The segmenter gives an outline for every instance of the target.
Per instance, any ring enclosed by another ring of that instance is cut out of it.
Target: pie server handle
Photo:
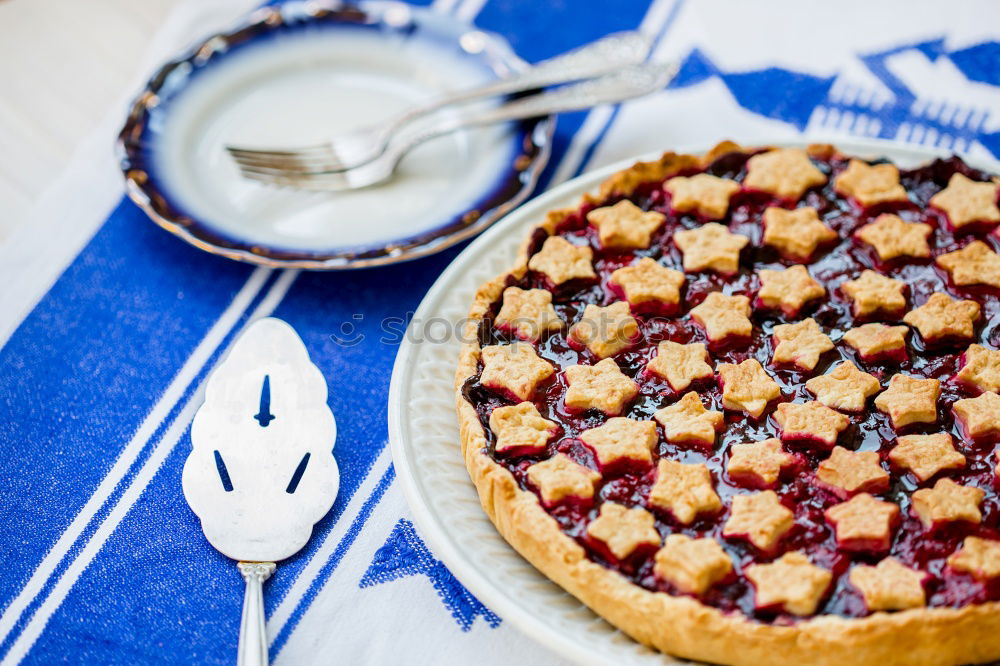
[[[276,568],[275,563],[252,562],[239,562],[237,566],[246,583],[240,628],[237,661],[237,666],[268,666],[268,642],[266,633],[263,597],[263,584],[274,572]]]

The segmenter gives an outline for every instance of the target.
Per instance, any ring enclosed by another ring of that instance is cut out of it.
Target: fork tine
[[[340,161],[334,158],[305,160],[299,159],[281,159],[253,156],[248,157],[238,156],[234,158],[239,166],[274,168],[295,172],[334,171],[345,169],[345,165]]]
[[[321,177],[297,178],[254,172],[243,172],[246,178],[262,184],[270,186],[294,188],[300,190],[327,191],[341,191],[355,189],[348,180],[338,174],[327,174]]]
[[[231,157],[239,163],[254,164],[272,164],[286,166],[287,168],[298,169],[303,168],[299,165],[313,165],[340,164],[341,161],[330,145],[324,147],[300,151],[267,151],[247,150],[227,148]]]
[[[307,164],[280,162],[262,160],[264,161],[240,161],[237,163],[240,169],[260,170],[282,172],[292,175],[306,175],[314,173],[342,171],[339,165],[326,163]]]
[[[329,143],[321,143],[294,149],[254,149],[229,145],[225,146],[226,150],[232,154],[280,157],[285,156],[297,156],[320,152],[331,152],[331,147]]]
[[[318,168],[312,169],[291,170],[283,166],[270,164],[240,164],[240,170],[244,173],[250,173],[269,174],[278,177],[285,177],[296,179],[315,177],[330,174],[341,174],[346,171],[332,170],[327,170]]]
[[[326,146],[321,149],[313,149],[301,151],[277,151],[247,150],[235,149],[227,147],[228,152],[235,157],[251,159],[275,159],[279,160],[294,159],[306,159],[334,155],[334,152],[330,146]]]
[[[257,167],[241,167],[241,174],[256,181],[308,189],[328,190],[333,189],[341,190],[354,189],[363,185],[367,178],[356,178],[354,171],[317,171],[306,173],[294,173],[280,168],[255,166]]]
[[[281,170],[292,173],[309,173],[346,170],[347,165],[330,152],[326,155],[313,157],[281,157],[263,156],[256,154],[232,154],[234,159],[240,168],[260,168]]]
[[[330,172],[319,171],[295,173],[280,168],[255,166],[256,167],[241,167],[241,174],[249,178],[262,182],[275,183],[300,186],[311,182],[322,183],[322,182],[343,184],[346,188],[351,181],[344,174],[348,172],[340,172],[336,171]]]
[[[299,187],[303,184],[315,180],[313,179],[304,179],[272,173],[267,173],[250,171],[246,171],[242,173],[248,179],[267,184],[272,185]]]

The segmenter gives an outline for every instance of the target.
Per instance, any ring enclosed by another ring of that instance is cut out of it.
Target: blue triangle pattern
[[[693,85],[709,78],[718,72],[713,63],[698,49],[694,48],[684,60],[679,68],[677,73],[669,85],[669,88],[678,88]]]
[[[455,578],[443,563],[433,557],[409,520],[400,518],[384,544],[376,552],[368,569],[362,577],[359,586],[365,588],[415,575],[427,576],[442,602],[461,629],[466,632],[471,629],[477,617],[482,617],[489,627],[496,628],[502,620],[478,600]]]
[[[929,60],[933,62],[937,60],[937,58],[946,53],[943,37],[925,42],[917,43],[912,47],[922,52]]]
[[[955,65],[969,80],[993,85],[1000,86],[1000,42],[989,41],[950,53],[949,57]]]
[[[814,109],[826,98],[835,78],[823,78],[778,68],[769,68],[754,72],[720,75],[740,105],[753,112],[761,115],[790,123],[800,130],[804,130]]]
[[[677,73],[669,88],[681,88],[697,84],[715,75],[720,77],[741,106],[756,113],[792,124],[801,130],[805,128],[814,108],[825,99],[834,79],[817,77],[807,74],[773,67],[761,70],[736,73],[722,73],[707,56],[695,47],[682,62]]]

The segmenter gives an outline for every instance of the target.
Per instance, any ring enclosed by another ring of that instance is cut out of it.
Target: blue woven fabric
[[[302,275],[247,267],[199,252],[156,228],[125,198],[0,351],[0,443],[8,461],[0,471],[0,610],[0,655],[40,664],[59,662],[106,664],[232,662],[243,590],[231,563],[208,546],[180,491],[180,471],[190,447],[187,428],[206,374],[257,307],[279,297],[273,313],[293,325],[332,387],[329,400],[340,426],[336,455],[342,475],[340,495],[331,513],[317,525],[314,539],[267,584],[268,613],[284,603],[293,610],[277,632],[271,654],[279,658],[331,574],[348,558],[368,519],[395,483],[391,467],[372,470],[386,446],[386,396],[398,340],[387,340],[380,323],[388,317],[402,321],[461,248],[403,265],[357,272]],[[772,61],[733,67],[738,59],[709,33],[679,32],[679,25],[700,25],[683,0],[600,2],[490,0],[477,12],[477,25],[504,34],[523,57],[534,62],[616,30],[634,29],[646,20],[656,27],[663,50],[681,61],[680,75],[662,95],[666,108],[696,109],[714,94],[711,112],[731,115],[736,131],[752,122],[780,133],[829,130],[907,140],[1000,156],[996,108],[1000,81],[1000,44],[991,37],[950,41],[946,20],[910,26],[877,49],[857,50],[849,67],[821,70],[776,50]],[[411,523],[401,516],[374,555],[367,553],[357,585],[372,592],[419,579],[433,589],[454,632],[502,626],[500,619],[469,594],[425,546]],[[614,110],[561,117],[551,160],[542,187],[621,153],[669,146],[646,142],[627,112]],[[957,81],[947,97],[933,97],[898,71],[943,71]],[[331,553],[316,561],[321,543],[341,528]],[[703,129],[720,139],[733,134],[731,126]],[[359,344],[338,345],[338,338],[361,336]],[[344,510],[357,498],[359,509],[347,516]]]

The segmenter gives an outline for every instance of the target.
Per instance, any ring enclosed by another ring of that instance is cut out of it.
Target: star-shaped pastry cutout
[[[651,258],[645,257],[634,264],[617,269],[610,276],[609,285],[620,292],[631,305],[633,310],[639,312],[652,311],[667,315],[674,314],[680,309],[680,291],[686,280],[683,273],[661,265]]]
[[[544,452],[549,441],[559,431],[559,426],[554,422],[543,418],[533,403],[525,401],[513,406],[503,406],[495,408],[490,415],[489,422],[490,428],[496,436],[495,452],[509,455],[530,455]]]
[[[864,317],[880,313],[891,316],[899,314],[906,306],[906,300],[904,290],[906,286],[904,282],[881,275],[870,269],[865,269],[859,278],[845,282],[841,285],[841,289],[853,303],[853,311],[855,316]]]
[[[683,267],[686,272],[694,272],[710,270],[726,276],[734,274],[738,271],[740,251],[750,242],[746,236],[731,233],[728,228],[712,221],[694,229],[677,231],[673,235],[673,241],[683,254]]]
[[[848,166],[835,180],[835,188],[838,193],[852,198],[866,208],[880,203],[908,201],[906,190],[900,185],[898,168],[891,164],[870,165],[860,160],[851,159]]]
[[[631,379],[622,373],[613,359],[604,359],[593,366],[577,365],[566,368],[565,373],[568,385],[564,400],[566,406],[572,410],[597,409],[611,416],[616,416],[622,412],[625,405],[638,394],[638,385]]]
[[[944,339],[969,339],[975,335],[975,325],[980,316],[980,305],[974,300],[956,300],[941,292],[934,292],[923,305],[907,313],[902,320],[918,330],[925,341],[934,341]]]
[[[1000,256],[985,243],[979,240],[974,240],[959,250],[938,256],[935,260],[937,264],[948,272],[954,284],[960,286],[983,284],[1000,289]]]
[[[611,502],[606,502],[601,505],[599,515],[587,526],[587,535],[603,543],[613,557],[621,562],[640,548],[659,547],[661,542],[659,534],[655,528],[655,520],[652,514],[640,507],[627,508],[623,505]]]
[[[902,256],[924,258],[931,256],[928,239],[932,232],[932,226],[921,223],[907,223],[895,214],[882,214],[873,222],[864,226],[855,233],[855,237],[874,248],[880,260],[886,261]]]
[[[784,451],[781,441],[776,438],[770,438],[763,441],[733,445],[730,450],[730,457],[727,469],[730,478],[739,485],[765,489],[776,486],[782,471],[795,463],[795,457]]]
[[[981,392],[988,391],[996,392],[1000,390],[1000,351],[988,349],[982,345],[971,344],[962,356],[962,366],[956,376],[957,381]]]
[[[764,232],[763,237],[763,244],[776,248],[783,257],[790,260],[804,262],[809,261],[815,254],[818,247],[837,239],[838,235],[821,221],[815,208],[806,207],[790,210],[774,207],[770,207],[765,210],[763,217]]]
[[[621,249],[643,249],[649,247],[652,235],[664,222],[666,218],[663,214],[652,211],[647,213],[628,200],[623,200],[611,206],[592,209],[586,216],[588,222],[597,229],[602,248]]]
[[[537,341],[544,333],[561,329],[563,324],[552,304],[552,293],[543,289],[534,289],[526,290],[512,286],[506,288],[503,293],[502,306],[495,319],[496,329],[513,332],[520,340]]]
[[[928,435],[912,435],[902,436],[897,439],[897,444],[889,453],[889,460],[895,465],[911,472],[921,483],[926,481],[944,469],[960,469],[965,466],[966,458],[954,448],[952,436],[946,432]]]
[[[940,478],[932,488],[923,488],[914,492],[911,497],[913,511],[927,529],[932,529],[942,524],[958,521],[980,524],[982,517],[979,507],[986,492],[977,487],[961,485],[948,478]]]
[[[783,270],[774,270],[762,269],[757,273],[762,284],[757,295],[757,302],[767,308],[780,308],[786,317],[795,317],[806,303],[827,295],[824,287],[812,277],[803,265],[797,265]]]
[[[656,480],[649,493],[649,502],[654,507],[670,512],[680,525],[690,525],[698,515],[716,513],[723,507],[721,501],[714,489],[710,472],[704,464],[687,464],[661,458],[658,464]]]
[[[804,370],[813,370],[824,353],[834,349],[834,344],[827,335],[823,333],[819,326],[813,318],[809,318],[792,324],[783,324],[775,326],[773,330],[775,345],[773,356],[773,362],[777,364],[793,364]]]
[[[592,279],[596,278],[592,265],[593,253],[590,247],[574,245],[560,236],[550,236],[545,241],[540,251],[531,257],[527,266],[532,270],[544,274],[554,287],[573,279]]]
[[[700,595],[717,583],[730,576],[733,569],[731,559],[717,542],[710,538],[700,538],[694,539],[681,534],[671,534],[665,540],[664,545],[656,554],[654,560],[654,574],[663,580],[667,581],[683,593]]]
[[[779,542],[794,526],[794,513],[783,505],[775,492],[770,489],[756,493],[735,495],[732,499],[730,516],[723,528],[723,536],[727,538],[738,538],[745,539],[760,550],[767,553],[774,552]]]
[[[816,473],[816,479],[839,497],[845,499],[860,492],[879,493],[888,490],[890,475],[881,465],[879,453],[873,451],[857,452],[838,446],[832,450],[830,457],[819,464]]]
[[[557,453],[550,459],[531,465],[527,470],[527,478],[539,491],[543,504],[550,506],[569,498],[576,498],[582,500],[592,500],[594,492],[594,485],[602,478],[600,474],[574,461],[563,453]]]
[[[828,448],[835,444],[839,435],[851,423],[846,416],[814,400],[803,404],[783,403],[778,405],[773,417],[780,427],[782,440],[809,440],[817,442]]]
[[[743,182],[745,188],[762,191],[791,202],[797,202],[806,190],[826,183],[827,177],[810,160],[805,150],[798,148],[781,148],[755,155],[748,160],[747,166],[748,170]]]
[[[571,345],[588,348],[599,359],[610,357],[631,346],[639,335],[638,323],[631,314],[628,302],[618,301],[606,307],[602,307],[591,304],[586,306],[580,320],[569,329],[568,338]]]
[[[658,344],[657,355],[646,365],[646,370],[665,379],[674,391],[680,392],[686,389],[693,381],[711,378],[714,374],[705,345],[701,343],[681,344],[670,341],[663,341]]]
[[[1000,434],[1000,396],[995,392],[985,392],[977,397],[958,400],[952,405],[952,410],[958,423],[967,437],[977,439]]]
[[[722,427],[724,420],[723,414],[713,410],[706,410],[697,393],[687,392],[678,402],[654,412],[654,417],[663,427],[667,441],[674,444],[691,445],[700,448],[710,448],[715,444],[716,431]]]
[[[875,405],[879,410],[888,415],[894,429],[898,429],[913,423],[935,423],[937,419],[937,401],[940,394],[940,381],[936,379],[925,379],[899,374],[891,376],[888,388],[875,399]]]
[[[907,359],[906,342],[906,336],[909,331],[908,326],[890,326],[879,323],[870,323],[847,330],[842,339],[845,343],[856,350],[863,361],[870,362],[880,360],[893,360],[901,362]]]
[[[744,411],[755,418],[759,418],[771,401],[778,399],[781,395],[780,387],[764,369],[756,359],[748,359],[738,364],[722,363],[718,368],[721,380],[723,406],[728,409]]]
[[[1000,209],[997,204],[998,184],[989,182],[985,183],[974,181],[958,172],[951,176],[947,187],[933,196],[928,203],[946,213],[949,222],[953,228],[958,229],[973,223],[1000,223]]]
[[[704,329],[710,342],[718,343],[730,338],[750,338],[753,328],[750,318],[751,308],[749,299],[745,296],[739,295],[731,296],[718,292],[711,292],[706,297],[703,302],[690,310],[691,318]]]
[[[540,384],[554,374],[554,368],[549,362],[540,358],[530,344],[518,342],[508,345],[497,345],[484,347],[481,352],[483,367],[480,379],[482,385],[522,401],[530,400]]]
[[[647,420],[640,421],[622,417],[612,417],[601,426],[584,431],[580,436],[581,440],[594,451],[599,467],[602,471],[612,465],[627,462],[637,463],[649,466],[652,462],[652,450],[658,439],[655,422]]]
[[[722,219],[726,215],[732,195],[739,191],[740,187],[736,182],[707,174],[698,174],[690,177],[675,177],[666,181],[664,189],[671,194],[671,206],[674,211],[682,213],[693,212],[708,220]]]
[[[893,531],[899,515],[899,508],[896,504],[879,500],[867,493],[859,493],[849,500],[831,507],[825,511],[825,518],[834,526],[838,548],[847,551],[862,551],[883,552],[889,549]]]
[[[858,589],[864,600],[867,608],[870,612],[897,610],[926,606],[926,602],[923,584],[928,574],[906,567],[893,557],[887,557],[875,566],[860,564],[853,567],[849,575],[850,584]]]
[[[760,609],[780,609],[797,616],[808,616],[814,613],[830,585],[832,578],[831,572],[812,564],[803,552],[788,552],[770,564],[753,564],[746,568],[746,576],[753,583],[755,590],[755,608]]]
[[[806,382],[806,388],[815,395],[818,401],[828,407],[849,412],[861,412],[864,408],[868,398],[881,390],[881,384],[874,376],[862,371],[849,361],[838,363],[828,374],[812,378]]]
[[[1000,577],[1000,541],[973,536],[966,536],[962,548],[948,558],[948,564],[950,568],[956,571],[969,574],[979,580],[987,581]]]

